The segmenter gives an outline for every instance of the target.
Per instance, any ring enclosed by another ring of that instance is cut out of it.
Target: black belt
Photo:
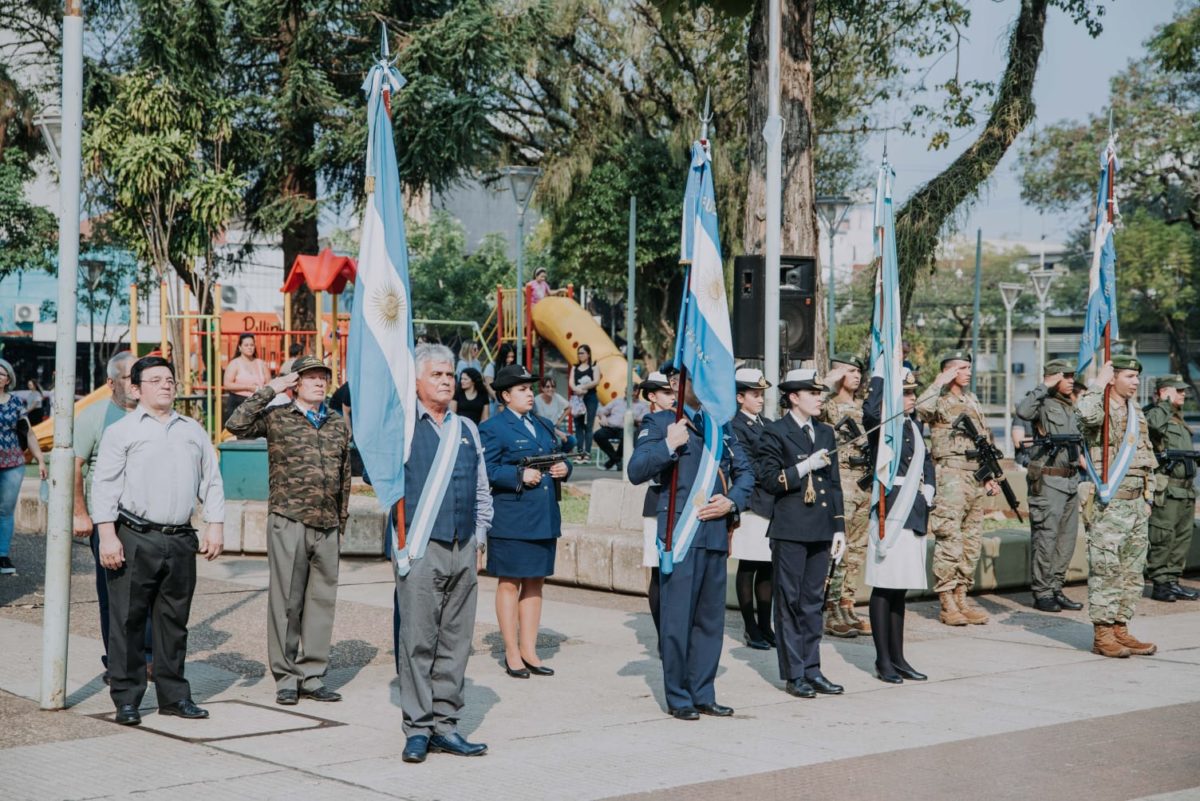
[[[134,515],[122,509],[119,513],[118,523],[138,533],[145,533],[149,531],[158,531],[167,535],[175,535],[189,533],[195,533],[195,528],[189,524],[175,525],[161,525]]]

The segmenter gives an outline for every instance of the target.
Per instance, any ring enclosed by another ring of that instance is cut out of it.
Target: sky
[[[1063,242],[1082,220],[1069,214],[1043,216],[1021,201],[1019,181],[1015,168],[1019,146],[1035,129],[1065,120],[1083,121],[1088,115],[1107,111],[1109,79],[1144,52],[1143,45],[1155,28],[1175,17],[1175,0],[1099,0],[1105,4],[1104,31],[1095,40],[1060,9],[1051,7],[1047,22],[1044,48],[1034,88],[1037,117],[1003,158],[960,230],[971,233],[982,227],[984,238],[1036,242],[1045,234],[1046,242]],[[972,17],[962,52],[961,78],[998,81],[1004,69],[1009,30],[1019,11],[1018,0],[970,0]],[[896,195],[900,202],[951,163],[955,157],[972,143],[987,117],[980,114],[980,125],[973,130],[955,132],[950,147],[940,151],[927,150],[927,137],[887,135],[888,158],[896,171]],[[865,159],[871,165],[878,164],[884,147],[884,135],[875,135],[866,147]],[[902,119],[907,109],[894,106],[884,111],[881,120]],[[954,66],[950,58],[944,59],[934,76],[944,81]]]

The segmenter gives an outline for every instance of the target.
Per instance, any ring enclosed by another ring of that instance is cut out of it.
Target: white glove
[[[846,536],[844,532],[835,532],[831,548],[831,557],[835,563],[839,563],[844,555],[846,550]]]
[[[830,464],[827,449],[820,449],[797,463],[797,468],[798,477],[803,478],[813,471],[824,467]]]
[[[932,506],[935,492],[935,488],[933,485],[923,484],[921,490],[927,505],[928,506]]]

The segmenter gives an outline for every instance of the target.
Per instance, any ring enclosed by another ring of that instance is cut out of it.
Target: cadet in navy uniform
[[[732,716],[733,709],[716,703],[714,686],[723,640],[729,518],[747,505],[753,486],[753,474],[734,436],[726,429],[720,474],[707,494],[705,505],[699,509],[700,524],[685,559],[675,564],[671,573],[660,575],[660,645],[667,707],[672,716],[684,720],[697,720],[699,715]],[[663,411],[645,416],[626,475],[636,485],[656,478],[663,488],[658,505],[658,539],[665,540],[673,466],[678,468],[675,510],[677,520],[684,513],[703,450],[703,417],[694,411],[699,405],[689,385],[686,394],[685,418],[675,423],[673,411]]]
[[[828,457],[836,445],[834,428],[817,420],[821,410],[823,386],[812,369],[790,370],[779,386],[790,412],[768,425],[759,442],[756,463],[758,483],[776,497],[768,535],[771,540],[774,582],[775,630],[780,671],[787,693],[809,699],[818,694],[841,694],[844,688],[826,679],[820,671],[819,645],[823,629],[822,610],[830,559],[840,559],[845,549],[843,503],[837,461]]]
[[[547,470],[520,467],[522,458],[556,453],[556,440],[551,422],[532,414],[535,378],[519,365],[509,365],[498,372],[492,385],[504,410],[480,425],[488,477],[493,498],[494,516],[486,548],[488,573],[497,577],[496,612],[505,647],[505,670],[510,677],[528,679],[530,675],[551,676],[555,671],[542,665],[536,651],[544,579],[554,572],[557,539],[561,534],[561,518],[554,482],[567,479],[572,471],[567,461],[556,462]]]
[[[777,643],[771,625],[772,573],[770,542],[767,533],[773,506],[773,496],[756,484],[750,499],[749,508],[741,516],[740,525],[733,534],[731,545],[731,557],[738,560],[736,579],[736,597],[744,624],[743,642],[752,649],[768,650]],[[764,390],[771,386],[759,369],[741,368],[736,371],[735,378],[739,410],[730,423],[747,459],[753,464],[756,457],[757,446],[766,425],[761,416]]]
[[[931,450],[924,446],[920,424],[914,416],[917,384],[911,372],[905,371],[903,395],[905,417],[898,473],[885,499],[884,510],[889,517],[904,493],[906,479],[912,482],[911,508],[902,524],[889,523],[880,542],[874,521],[869,527],[865,579],[872,588],[869,610],[873,638],[876,650],[876,676],[884,682],[898,684],[904,679],[923,681],[928,677],[917,671],[906,661],[903,651],[906,592],[910,589],[927,589],[926,548],[929,513],[935,492],[936,482]],[[876,377],[871,379],[870,390],[863,407],[863,424],[868,430],[881,424],[883,392],[882,378]],[[918,447],[925,453],[918,465],[913,464]],[[907,478],[915,468],[917,475]]]

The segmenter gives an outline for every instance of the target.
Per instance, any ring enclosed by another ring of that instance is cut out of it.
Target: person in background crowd
[[[153,619],[155,679],[159,714],[193,719],[207,718],[209,713],[192,702],[190,685],[184,676],[190,608],[196,584],[196,553],[215,560],[223,550],[224,494],[216,453],[205,429],[197,422],[173,411],[176,388],[173,366],[163,357],[145,357],[134,363],[129,377],[139,406],[108,428],[102,439],[92,484],[93,521],[99,529],[101,562],[107,571],[110,617],[109,657],[110,693],[117,710],[115,723],[135,726],[141,722],[139,707],[145,692],[147,677],[142,650],[147,619]],[[202,499],[206,531],[202,542],[190,522],[198,498]]]
[[[474,340],[470,340],[463,343],[461,348],[459,357],[455,366],[455,375],[460,377],[464,370],[469,368],[473,369],[477,372],[482,373],[483,368],[478,358],[479,350],[479,346]]]
[[[595,420],[597,428],[593,436],[594,443],[607,456],[607,460],[603,466],[604,470],[621,469],[624,433],[624,418],[627,406],[624,396],[619,395],[599,409]],[[640,418],[634,424],[640,423]]]
[[[495,396],[493,384],[496,373],[503,367],[516,364],[517,360],[517,353],[515,347],[512,343],[505,342],[499,347],[495,360],[485,367],[482,374],[491,394]]]
[[[137,402],[131,393],[130,373],[134,360],[132,352],[124,351],[112,357],[107,364],[107,384],[112,394],[108,402],[90,404],[77,417],[74,430],[75,476],[73,531],[76,537],[88,537],[95,564],[95,578],[104,652],[101,663],[105,666],[104,681],[107,685],[110,680],[108,672],[109,608],[106,573],[99,556],[99,532],[92,520],[91,483],[103,433],[137,406]],[[147,622],[144,646],[148,682],[153,680],[152,654],[152,622]]]
[[[530,305],[531,307],[547,296],[565,294],[565,290],[561,289],[552,289],[549,284],[547,271],[545,267],[540,267],[535,270],[534,279],[526,284],[530,289]]]
[[[47,466],[36,437],[32,434],[24,402],[10,392],[17,384],[15,372],[11,364],[0,358],[0,574],[16,574],[16,569],[9,555],[15,524],[15,512],[25,474],[26,459],[23,451],[27,448],[38,463],[40,477],[44,480],[48,475]]]
[[[456,389],[450,407],[452,411],[472,421],[478,425],[489,418],[489,398],[482,376],[476,368],[468,367],[459,374]]]
[[[26,384],[25,401],[28,412],[28,418],[31,425],[36,425],[51,415],[51,398],[34,379],[29,379]]]
[[[291,372],[294,362],[303,352],[303,346],[297,342],[293,342],[288,349],[288,357],[281,365],[279,371],[279,375],[285,375]]]
[[[565,433],[560,427],[566,419],[569,407],[567,399],[557,392],[557,385],[553,375],[544,375],[540,381],[540,391],[534,400],[534,410],[537,415],[550,421],[554,428],[555,435],[559,442],[562,450],[572,453],[576,447],[576,439],[574,435]]]
[[[596,388],[599,383],[599,376],[592,362],[592,351],[588,345],[584,344],[577,349],[577,364],[570,370],[568,384],[571,395],[580,399],[583,403],[583,414],[575,414],[574,421],[581,452],[586,455],[579,460],[585,463],[592,450],[593,437],[592,432],[599,403]]]
[[[239,336],[237,348],[238,355],[230,361],[226,369],[223,381],[225,390],[229,393],[224,411],[227,420],[241,403],[266,384],[271,378],[271,372],[265,361],[257,357],[254,333],[246,332]]]

